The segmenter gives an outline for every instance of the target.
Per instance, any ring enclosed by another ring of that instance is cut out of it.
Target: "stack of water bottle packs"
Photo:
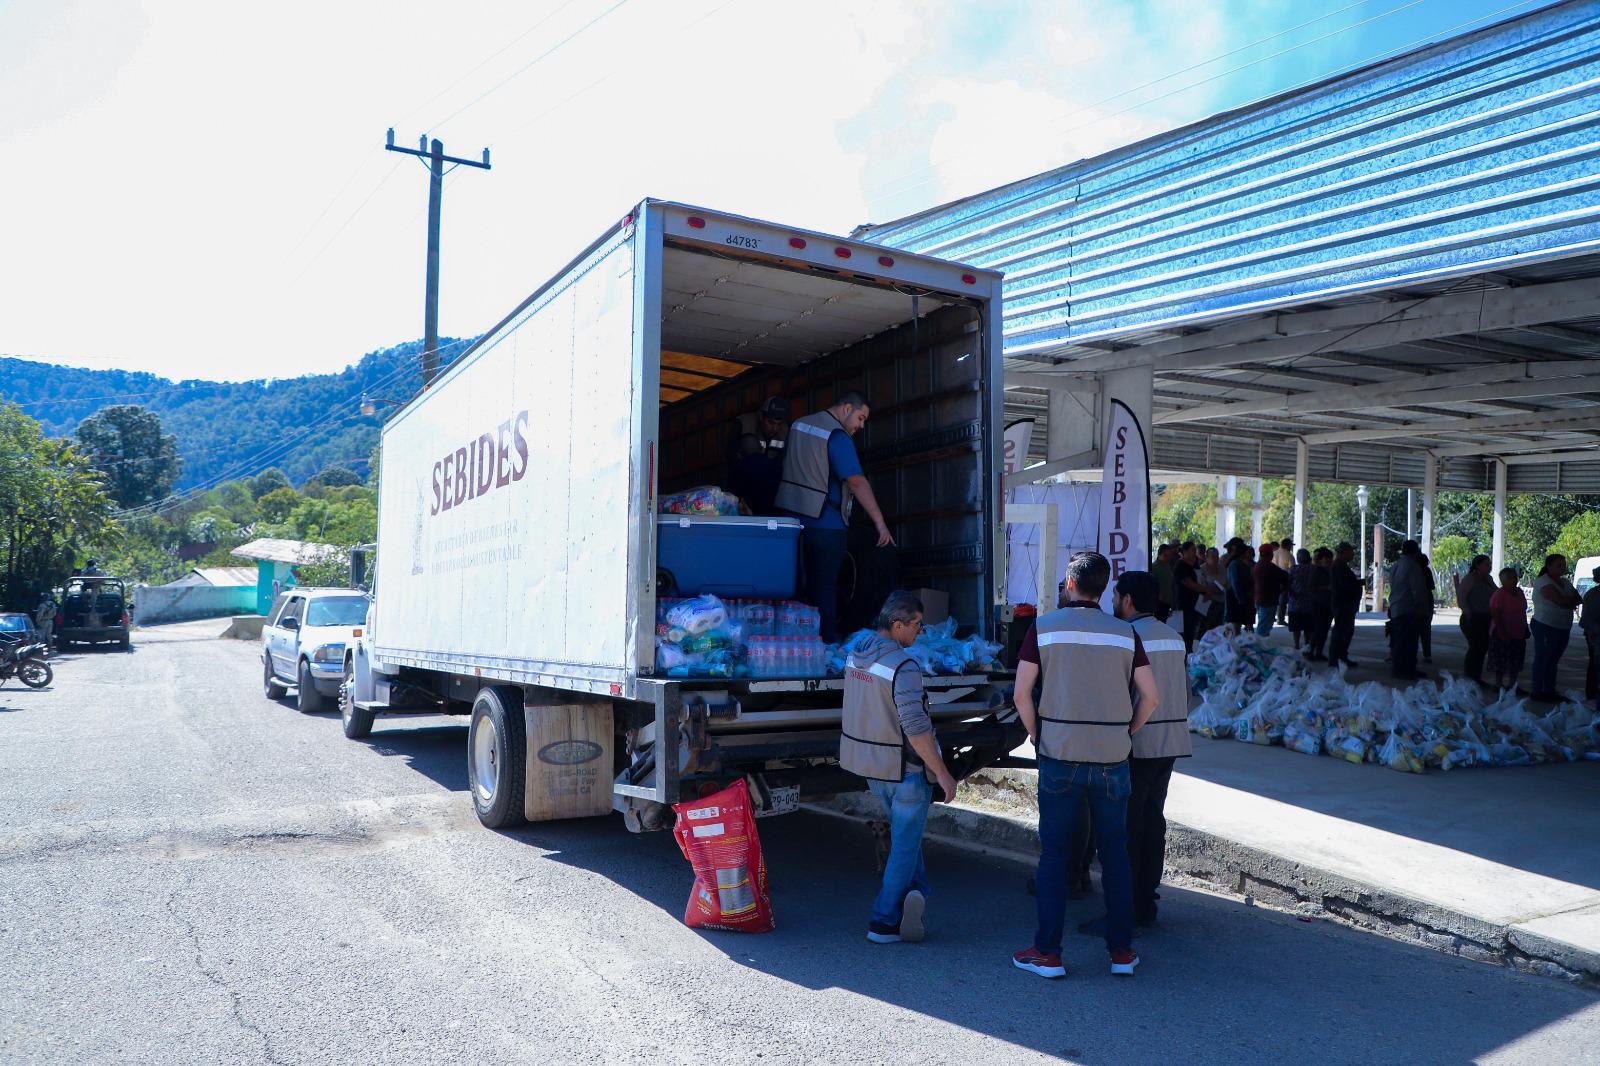
[[[1204,636],[1188,660],[1192,688],[1203,700],[1188,716],[1191,731],[1216,739],[1229,738],[1262,745],[1280,744],[1308,755],[1325,754],[1354,763],[1377,762],[1401,772],[1424,773],[1429,767],[1445,770],[1476,766],[1510,766],[1600,758],[1600,716],[1583,704],[1580,693],[1568,693],[1568,700],[1539,716],[1511,692],[1489,693],[1472,681],[1448,676],[1399,689],[1374,681],[1352,684],[1339,672],[1312,672],[1299,655],[1245,633],[1230,637],[1215,629]]]
[[[669,677],[744,678],[804,678],[824,676],[828,655],[819,635],[820,616],[814,607],[791,601],[723,599],[710,594],[687,599],[661,599],[657,603],[656,667]]]
[[[957,626],[955,618],[948,618],[941,622],[925,627],[911,646],[905,650],[919,665],[925,675],[954,675],[985,672],[997,669],[1001,645],[985,641],[977,635],[959,639],[954,636]],[[839,645],[829,645],[827,667],[830,675],[842,676],[848,656],[862,648],[875,634],[869,629],[860,629]]]

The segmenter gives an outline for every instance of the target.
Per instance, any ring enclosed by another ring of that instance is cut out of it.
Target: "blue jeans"
[[[1255,632],[1262,637],[1269,636],[1273,628],[1276,606],[1257,606],[1256,610],[1256,623]]]
[[[1039,755],[1039,828],[1041,848],[1036,880],[1038,926],[1032,946],[1052,955],[1060,952],[1067,900],[1069,858],[1072,854],[1075,816],[1079,802],[1087,802],[1102,867],[1102,884],[1107,913],[1107,948],[1113,951],[1131,948],[1133,913],[1131,870],[1127,844],[1127,811],[1132,788],[1128,762],[1106,765],[1062,761]]]
[[[922,839],[932,797],[932,784],[926,780],[922,767],[909,767],[902,782],[870,781],[870,790],[883,806],[889,821],[891,842],[880,891],[874,902],[871,922],[898,929],[901,921],[904,899],[909,891],[918,890],[926,897],[930,894],[922,852]]]
[[[1568,645],[1572,627],[1560,628],[1534,621],[1530,625],[1534,650],[1532,669],[1532,696],[1555,696],[1557,671],[1561,659]]]

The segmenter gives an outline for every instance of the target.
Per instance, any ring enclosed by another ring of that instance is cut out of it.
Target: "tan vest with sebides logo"
[[[1148,758],[1187,757],[1193,754],[1187,720],[1189,702],[1185,647],[1181,635],[1170,626],[1159,621],[1152,615],[1142,615],[1132,620],[1152,669],[1159,698],[1158,707],[1151,717],[1132,737],[1132,758]]]
[[[917,671],[920,679],[920,665],[903,649],[894,644],[877,655],[851,654],[846,667],[839,761],[841,768],[870,780],[899,782],[904,779],[909,763],[917,757],[910,751],[901,726],[894,693],[896,677],[901,670]],[[924,766],[924,774],[930,782],[934,779]]]
[[[1129,757],[1131,746],[1128,730],[1134,713],[1130,690],[1135,642],[1133,627],[1092,605],[1062,608],[1039,617],[1037,624],[1037,639],[1043,685],[1039,708],[1039,754],[1056,760],[1100,764],[1119,764]]]

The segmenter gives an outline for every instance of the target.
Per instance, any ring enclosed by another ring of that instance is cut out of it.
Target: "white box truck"
[[[999,641],[1010,618],[1004,599],[1001,493],[1001,277],[995,272],[679,204],[649,200],[640,204],[494,327],[383,426],[374,607],[348,658],[342,707],[347,736],[365,737],[379,714],[469,713],[468,768],[473,803],[485,825],[621,811],[634,831],[671,825],[669,805],[746,777],[763,812],[791,810],[801,800],[863,787],[836,765],[843,681],[836,678],[697,679],[664,676],[656,667],[658,501],[664,493],[721,480],[733,419],[782,394],[796,417],[824,407],[846,389],[864,393],[872,414],[854,443],[899,547],[879,551],[872,536],[853,542],[844,577],[843,621],[861,625],[891,587],[940,589],[965,629]],[[1021,737],[1004,672],[927,678],[939,739],[960,771],[1001,762]]]

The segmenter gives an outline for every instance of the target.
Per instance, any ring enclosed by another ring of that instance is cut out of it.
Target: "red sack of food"
[[[676,816],[675,837],[694,870],[695,880],[683,918],[690,928],[710,928],[748,932],[767,932],[775,928],[765,868],[746,782],[742,778],[723,790],[701,799],[674,805]]]

